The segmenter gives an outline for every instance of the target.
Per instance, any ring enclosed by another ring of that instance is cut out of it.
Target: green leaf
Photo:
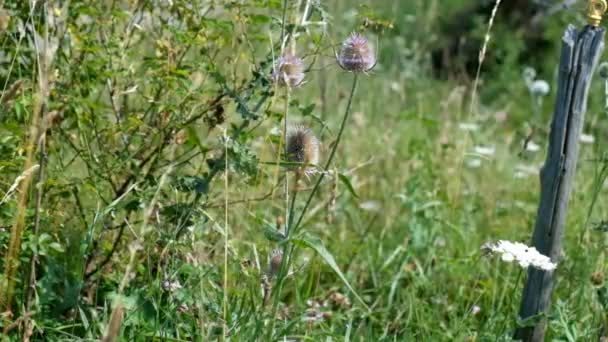
[[[300,244],[313,250],[322,258],[325,262],[338,276],[342,281],[346,287],[350,290],[360,303],[369,311],[370,309],[360,296],[356,292],[350,284],[340,269],[335,260],[332,254],[326,249],[321,240],[317,237],[311,236],[306,234],[300,237],[293,238],[292,241],[297,244]]]
[[[264,235],[269,241],[278,242],[285,240],[285,236],[278,230],[273,226],[265,222],[263,226],[264,231]]]
[[[178,176],[174,181],[174,185],[175,189],[181,192],[191,192],[202,193],[204,194],[208,192],[209,185],[207,179],[196,176]]]
[[[341,182],[346,186],[348,190],[354,197],[359,198],[359,197],[356,193],[348,177],[343,174],[338,174],[338,176]]]

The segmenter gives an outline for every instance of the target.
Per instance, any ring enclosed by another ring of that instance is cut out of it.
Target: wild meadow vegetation
[[[526,270],[484,252],[484,244],[504,239],[530,244],[539,198],[539,170],[544,161],[554,100],[561,36],[568,23],[584,26],[583,1],[505,1],[498,9],[491,28],[487,27],[495,1],[205,0],[0,1],[0,315],[2,341],[215,341],[508,341],[519,324],[518,311]],[[608,339],[608,296],[606,254],[608,224],[606,135],[607,125],[606,67],[593,79],[576,180],[568,214],[563,254],[555,269],[557,281],[548,318],[547,341],[592,341]],[[480,60],[479,55],[487,32],[490,38]]]

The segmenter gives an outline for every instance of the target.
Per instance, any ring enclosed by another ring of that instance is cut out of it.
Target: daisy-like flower
[[[376,64],[376,56],[373,48],[369,43],[367,38],[358,33],[352,33],[342,44],[341,50],[339,52],[336,57],[338,64],[345,70],[353,72],[366,72],[371,70]]]
[[[304,63],[300,58],[290,54],[288,54],[279,58],[274,65],[272,74],[271,76],[273,81],[278,83],[279,86],[292,88],[300,86],[303,82],[305,76],[304,71]]]
[[[320,145],[319,141],[313,133],[311,129],[301,125],[293,125],[287,129],[286,148],[286,159],[290,162],[303,164],[305,169],[308,166],[315,166],[319,164],[320,149]]]
[[[550,271],[554,270],[557,266],[557,264],[552,262],[550,258],[538,252],[535,247],[530,247],[522,243],[503,240],[500,240],[495,243],[486,243],[480,248],[485,252],[497,254],[501,255],[501,259],[506,262],[516,262],[523,268],[527,268],[531,266],[541,270]]]

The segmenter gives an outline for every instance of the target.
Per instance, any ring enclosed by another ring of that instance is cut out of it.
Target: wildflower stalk
[[[286,96],[284,110],[284,119],[283,136],[284,146],[283,148],[285,157],[288,158],[288,146],[287,142],[288,126],[288,117],[289,105],[291,94],[290,87],[286,87]],[[288,222],[293,214],[293,213],[289,208],[289,173],[290,172],[286,171],[285,176],[285,182],[284,186],[285,190],[285,222]],[[288,224],[285,228],[285,232],[287,235],[288,228]]]
[[[293,209],[295,205],[295,191],[294,193],[290,207],[291,214],[287,222],[285,234],[285,240],[289,240],[289,238],[295,234],[299,226],[317,191],[333,160],[347,121],[349,116],[352,103],[358,82],[358,74],[356,71],[353,75],[353,81],[347,104],[337,137],[324,168],[316,182],[294,226],[293,219],[294,216]],[[293,245],[289,246],[286,244],[283,249],[283,256],[280,271],[277,277],[276,290],[273,294],[274,298],[272,311],[270,328],[266,340],[272,340],[272,334],[274,330],[275,319],[282,290],[295,248]]]
[[[224,286],[223,297],[223,331],[222,340],[225,341],[227,336],[228,314],[228,247],[229,237],[228,214],[228,174],[229,170],[228,161],[228,140],[226,131],[224,128],[224,142],[225,146],[224,155],[225,160],[224,177],[225,194],[224,195],[225,202],[224,203],[224,253],[224,280],[223,288]]]
[[[288,0],[284,0],[283,3],[281,27],[281,34],[280,39],[281,53],[283,53],[284,46],[285,46],[284,42],[285,36],[285,27],[287,12],[287,6]]]
[[[513,299],[516,295],[516,293],[515,293],[518,289],[518,285],[521,279],[523,273],[523,269],[521,267],[519,270],[511,292],[511,295],[509,296],[506,308],[506,309],[509,313],[513,304]],[[502,336],[506,335],[510,320],[508,318],[511,316],[507,315],[507,319],[505,319],[504,326],[502,332]],[[503,300],[503,298],[502,297],[501,300],[501,304]]]
[[[335,155],[338,146],[345,127],[345,124],[349,116],[353,98],[355,93],[358,81],[358,73],[354,72],[353,75],[353,81],[350,93],[345,111],[341,125],[335,142],[331,151],[327,162],[322,173],[320,175],[303,208],[297,221],[293,227],[290,223],[288,227],[289,232],[295,232],[301,223],[306,212],[323,179],[327,173]],[[289,237],[289,234],[286,235]]]

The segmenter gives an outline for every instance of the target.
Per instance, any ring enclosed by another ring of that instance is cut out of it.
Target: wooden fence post
[[[594,71],[604,46],[603,42],[605,30],[598,27],[599,21],[591,21],[591,16],[589,12],[590,25],[585,27],[579,32],[571,24],[563,35],[556,104],[552,122],[546,161],[540,173],[541,193],[532,244],[541,253],[550,257],[553,262],[557,262],[560,256],[565,222],[570,193],[573,186],[579,150],[579,141],[583,126],[589,88]],[[548,311],[554,282],[554,271],[546,271],[530,268],[524,290],[519,314],[522,321],[528,319],[529,325],[516,329],[515,338],[527,341],[543,341],[546,327],[546,319],[543,315]],[[607,8],[596,5],[605,6],[605,1],[590,0],[590,10],[601,11],[600,17]]]

